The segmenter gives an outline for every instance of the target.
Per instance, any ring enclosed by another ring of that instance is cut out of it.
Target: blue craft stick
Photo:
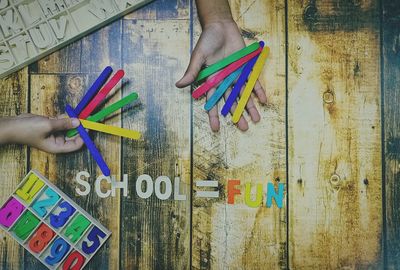
[[[86,131],[81,124],[76,128],[82,139],[86,145],[90,152],[93,157],[100,168],[102,172],[105,176],[110,176],[110,170],[105,162],[103,158],[91,139]],[[71,106],[67,104],[66,107],[66,111],[70,118],[78,118],[76,113],[74,111]]]
[[[233,104],[236,100],[243,86],[246,82],[256,62],[257,62],[258,56],[256,56],[248,62],[247,63],[243,69],[242,73],[240,74],[239,78],[233,88],[220,113],[224,116],[226,116],[229,112]],[[260,42],[260,46],[264,48],[264,42]]]
[[[243,67],[239,68],[239,69],[232,73],[226,78],[224,80],[218,87],[213,95],[208,100],[204,106],[204,109],[208,111],[215,106],[215,105],[220,99],[226,91],[230,86],[236,79],[242,71]]]
[[[96,80],[91,86],[74,110],[77,115],[79,115],[82,111],[97,93],[105,83],[113,71],[113,69],[109,66],[107,66],[102,72]]]

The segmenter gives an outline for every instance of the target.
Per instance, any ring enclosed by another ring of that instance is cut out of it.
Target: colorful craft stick
[[[135,100],[139,97],[137,93],[132,93],[117,102],[116,102],[93,115],[88,117],[87,120],[94,122],[98,122],[102,120],[109,115],[125,106],[126,105]],[[71,129],[66,134],[69,138],[74,136],[78,133],[76,129]]]
[[[264,64],[269,53],[269,47],[264,47],[263,51],[261,52],[250,76],[243,92],[240,99],[239,100],[238,105],[232,117],[232,119],[233,123],[237,123],[239,120],[243,112],[249,98],[257,80],[262,70]]]
[[[226,91],[230,86],[236,79],[240,74],[242,72],[243,68],[240,68],[233,73],[228,76],[218,87],[213,95],[207,101],[204,107],[204,109],[208,111],[215,106],[215,105],[220,99]]]
[[[91,86],[79,103],[76,107],[75,109],[75,113],[79,115],[86,106],[90,101],[98,92],[107,80],[111,74],[113,70],[110,66],[107,66],[102,72],[96,80]]]
[[[97,94],[89,103],[85,109],[79,114],[79,118],[84,119],[86,119],[101,102],[105,99],[108,94],[123,77],[124,75],[124,71],[122,70],[118,70],[113,76],[106,84]]]
[[[105,176],[109,176],[110,174],[110,170],[105,162],[103,158],[91,139],[90,138],[84,127],[80,124],[77,128],[78,132],[98,165]],[[77,118],[77,116],[71,106],[67,104],[66,109],[67,114],[72,118]]]
[[[248,62],[245,66],[242,72],[232,90],[221,111],[222,116],[226,116],[229,112],[232,106],[239,94],[243,86],[246,82],[256,62],[257,62],[258,56]],[[261,43],[260,41],[260,44],[263,48],[264,44],[263,42]]]
[[[130,130],[112,126],[102,124],[82,119],[80,119],[80,121],[83,127],[88,129],[97,131],[105,133],[119,136],[136,140],[140,139],[141,135],[141,133],[137,131]]]
[[[213,76],[209,78],[192,93],[192,97],[197,99],[208,91],[213,87],[214,87],[225,78],[238,69],[247,62],[261,53],[262,49],[263,48],[259,48],[259,49],[231,64]]]
[[[236,52],[225,58],[206,68],[201,71],[196,79],[196,82],[200,81],[211,75],[224,68],[230,64],[251,53],[257,50],[260,46],[258,42],[256,42]]]

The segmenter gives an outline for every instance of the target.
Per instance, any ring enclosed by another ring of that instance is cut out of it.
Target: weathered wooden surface
[[[400,198],[399,194],[400,188],[399,180],[400,158],[400,133],[399,112],[398,105],[400,101],[399,91],[400,77],[400,2],[396,1],[389,1],[385,0],[383,2],[383,30],[382,34],[383,64],[383,79],[382,90],[384,106],[383,114],[384,144],[383,146],[384,150],[385,201],[386,205],[385,219],[386,223],[386,260],[388,269],[398,269],[400,264]]]
[[[88,87],[94,81],[105,64],[104,59],[108,60],[115,69],[120,68],[121,51],[120,44],[122,22],[120,21],[107,26],[93,35],[83,39],[81,51],[69,56],[71,65],[66,65],[72,73],[59,72],[57,64],[46,59],[38,63],[39,67],[46,66],[47,72],[40,71],[36,74],[32,74],[30,78],[31,102],[31,112],[35,114],[54,116],[62,114],[67,103],[76,106]],[[99,198],[94,191],[86,197],[78,197],[75,191],[76,184],[75,175],[82,170],[88,171],[92,177],[88,180],[92,187],[95,179],[100,173],[95,162],[91,157],[87,149],[83,149],[71,155],[53,155],[32,149],[30,159],[30,168],[37,169],[51,180],[55,180],[55,184],[59,187],[105,226],[113,232],[112,236],[96,257],[88,264],[87,269],[98,269],[107,265],[109,269],[115,269],[119,267],[119,259],[120,195],[103,199]],[[105,158],[113,173],[120,179],[120,138],[93,133],[92,136],[101,153],[106,153]],[[30,269],[38,269],[42,266],[36,259],[29,255],[24,265]],[[105,122],[111,125],[119,125],[122,119],[118,115]],[[120,99],[121,93],[117,91],[107,103],[112,103]],[[108,41],[103,43],[102,50],[98,49],[97,40]],[[85,64],[78,67],[72,63],[83,62]],[[72,48],[65,48],[67,52]],[[112,54],[108,54],[111,48]],[[120,89],[121,85],[115,88]]]
[[[148,174],[154,182],[158,176],[167,176],[172,181],[179,176],[182,182],[181,193],[190,194],[190,96],[175,88],[174,83],[185,70],[185,66],[189,59],[189,21],[185,19],[145,20],[137,20],[125,19],[123,23],[123,66],[127,74],[127,82],[123,88],[124,96],[134,91],[138,93],[141,103],[137,106],[123,114],[123,127],[130,129],[139,130],[143,133],[143,139],[139,141],[123,140],[122,171],[128,175],[132,193],[122,199],[121,216],[121,269],[188,269],[190,262],[189,250],[190,236],[190,197],[181,201],[176,201],[171,197],[164,201],[159,200],[154,194],[148,199],[140,199],[135,192],[135,182],[140,175]]]
[[[288,159],[289,175],[289,266],[293,269],[347,269],[382,268],[382,248],[381,243],[382,227],[381,148],[380,106],[379,7],[378,1],[361,1],[357,2],[339,1],[293,1],[288,1],[288,34],[289,38],[288,59],[288,143],[289,155]]]
[[[1,203],[5,202],[16,188],[18,184],[27,172],[27,147],[23,146],[9,145],[0,147],[0,170],[2,186],[0,190],[0,199]],[[28,67],[22,70],[13,74],[6,79],[3,79],[0,84],[0,117],[14,116],[28,112]],[[0,231],[0,269],[16,269],[24,267],[22,259],[24,250],[15,240],[8,236],[5,232]]]
[[[52,155],[18,146],[0,147],[0,170],[4,187],[0,193],[0,201],[4,201],[30,167],[38,169],[80,205],[112,231],[111,238],[89,265],[88,269],[382,269],[398,269],[400,252],[398,161],[399,156],[397,115],[399,74],[399,5],[393,1],[383,0],[383,14],[377,0],[353,1],[335,0],[313,1],[277,0],[269,1],[231,0],[231,9],[248,43],[263,39],[272,48],[260,81],[267,91],[268,105],[259,107],[262,119],[258,124],[251,124],[248,132],[242,133],[221,116],[221,132],[210,132],[207,115],[203,111],[204,100],[191,102],[188,89],[175,89],[174,83],[183,73],[189,60],[191,44],[195,44],[200,32],[193,0],[159,0],[47,57],[0,82],[0,117],[28,112],[52,116],[62,113],[67,101],[75,106],[89,85],[106,65],[126,69],[126,77],[110,103],[134,91],[139,93],[140,102],[107,121],[107,124],[143,131],[143,141],[131,141],[101,134],[91,133],[118,180],[124,174],[128,174],[129,190],[128,198],[119,193],[114,198],[100,199],[93,190],[86,198],[75,194],[75,174],[85,169],[93,176],[88,180],[92,186],[99,172],[87,149],[66,155]],[[140,199],[134,190],[137,176],[149,174],[154,182],[159,175],[166,175],[173,183],[176,176],[181,177],[181,192],[187,195],[186,200],[176,201],[172,198],[162,202],[154,194],[148,199]],[[281,209],[263,205],[258,208],[251,208],[244,204],[244,183],[262,183],[286,184],[288,204]],[[0,269],[43,269],[42,265],[7,236],[1,233],[0,250]],[[197,199],[194,180],[218,180],[220,195],[218,199]],[[235,205],[227,204],[226,184],[228,179],[240,179],[242,194],[235,197]],[[380,33],[382,38],[383,59],[380,58]],[[382,167],[384,172],[386,182],[382,182]],[[383,15],[382,32],[379,18]]]
[[[230,116],[220,118],[222,124],[220,132],[214,133],[210,130],[208,117],[203,108],[205,100],[194,101],[193,118],[193,180],[218,180],[220,197],[216,199],[193,198],[193,237],[192,241],[193,257],[193,269],[286,269],[286,208],[279,209],[275,205],[271,208],[265,207],[265,195],[262,207],[250,208],[244,202],[244,183],[251,183],[254,190],[259,182],[265,188],[267,183],[272,182],[277,185],[276,178],[285,183],[286,176],[285,153],[285,31],[285,8],[284,1],[230,1],[233,15],[246,37],[246,42],[251,43],[257,40],[265,40],[272,52],[259,79],[269,93],[268,106],[258,106],[262,119],[258,124],[250,124],[249,130],[243,133],[230,123]],[[227,205],[227,179],[240,179],[242,195],[236,196],[234,205]],[[200,30],[196,24],[196,41]]]

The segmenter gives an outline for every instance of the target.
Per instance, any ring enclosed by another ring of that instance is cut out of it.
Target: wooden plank
[[[383,2],[383,42],[382,46],[383,50],[383,83],[384,109],[383,113],[384,143],[384,164],[385,186],[386,222],[386,247],[387,269],[397,269],[400,264],[400,203],[399,192],[400,188],[399,179],[399,141],[399,136],[400,126],[397,120],[399,116],[398,104],[399,101],[398,88],[400,81],[399,55],[400,49],[399,43],[400,39],[400,19],[398,15],[400,14],[400,3],[397,1],[386,1]]]
[[[122,34],[121,30],[122,24],[122,19],[121,19],[82,39],[82,58],[80,71],[84,73],[99,73],[107,66],[111,66],[115,71],[121,67],[121,40]]]
[[[289,35],[288,62],[288,114],[289,180],[291,184],[289,194],[289,268],[294,269],[382,269],[382,253],[381,240],[382,232],[381,131],[380,122],[379,1],[302,1],[288,0],[288,31]]]
[[[1,203],[5,202],[17,186],[27,172],[27,147],[16,145],[0,146],[0,171],[2,187],[0,193],[0,199]],[[28,105],[27,101],[28,95],[28,69],[26,68],[0,81],[0,117],[13,116],[28,112]],[[0,269],[16,269],[23,268],[23,249],[15,240],[8,236],[6,232],[0,231]]]
[[[286,206],[279,208],[274,205],[270,208],[266,208],[264,194],[262,207],[249,208],[244,202],[244,183],[251,183],[254,190],[256,184],[262,184],[265,190],[267,183],[286,183],[285,124],[285,1],[252,1],[230,1],[233,16],[241,29],[247,44],[259,40],[265,40],[267,45],[271,47],[271,54],[260,77],[260,81],[267,91],[268,101],[267,106],[258,106],[262,119],[258,124],[249,124],[248,132],[242,132],[230,123],[230,115],[226,118],[220,116],[221,130],[216,134],[210,130],[208,117],[203,108],[205,100],[194,101],[193,130],[193,180],[218,180],[220,195],[218,199],[210,199],[196,198],[196,188],[193,199],[193,237],[192,244],[194,269],[286,269]],[[227,179],[239,179],[242,195],[236,196],[234,204],[227,204]],[[196,40],[200,31],[198,23],[195,28],[197,32]]]
[[[138,19],[139,20],[147,19],[151,20],[155,20],[155,19],[159,20],[178,19],[185,19],[185,20],[189,19],[189,0],[158,0],[152,2],[137,10],[125,16],[125,19],[134,20]]]
[[[81,50],[82,42],[83,41],[79,40],[57,51],[30,65],[30,73],[41,73],[39,74],[48,73],[75,73],[80,72],[81,66],[80,58],[76,56],[81,54]]]
[[[112,232],[112,236],[105,245],[86,267],[90,269],[98,269],[105,266],[111,269],[119,269],[119,248],[120,198],[118,191],[117,196],[104,199],[99,198],[94,190],[94,181],[101,173],[86,148],[76,153],[65,155],[50,155],[34,150],[32,151],[31,166],[39,169],[65,191],[70,196]],[[45,115],[57,115],[62,114],[67,103],[75,106],[93,81],[97,78],[98,74],[106,65],[110,65],[116,70],[120,67],[121,49],[120,45],[121,27],[121,20],[82,40],[82,51],[73,56],[86,65],[82,69],[85,73],[77,74],[46,75],[42,74],[32,75],[32,92],[31,96],[32,112]],[[121,174],[120,170],[121,142],[119,137],[93,133],[92,137],[99,150],[104,156],[113,174],[119,180]],[[90,182],[92,186],[92,190],[88,197],[78,197],[75,191],[75,177],[78,172],[85,170],[91,174]],[[111,98],[106,101],[110,104],[121,98],[120,84],[111,94]],[[106,124],[119,126],[121,122],[120,114],[116,113],[113,117],[106,121]],[[103,49],[99,49],[99,43],[102,44]],[[55,65],[58,66],[60,62],[54,61]],[[37,266],[34,262],[31,269]],[[54,71],[57,67],[50,67]],[[103,188],[110,188],[107,184]],[[112,38],[109,38],[112,31]]]
[[[184,71],[189,60],[189,20],[164,20],[161,25],[158,20],[125,20],[123,28],[123,67],[127,73],[124,85],[124,96],[134,91],[139,94],[140,104],[123,113],[123,127],[141,131],[143,135],[142,141],[123,140],[123,147],[122,170],[128,177],[131,189],[127,197],[122,197],[121,222],[121,269],[189,269],[190,255],[190,118],[190,95],[175,88],[174,83]],[[137,179],[142,174],[150,175],[154,183],[159,176],[167,176],[173,183],[176,176],[181,178],[181,193],[187,194],[186,200],[175,201],[173,196],[163,201],[157,198],[154,193],[147,199],[138,198],[135,187]]]
[[[86,269],[98,269],[105,266],[116,270],[119,266],[119,202],[120,200],[118,195],[114,198],[100,199],[94,190],[94,181],[101,173],[86,148],[75,153],[59,155],[48,154],[34,149],[31,150],[30,167],[38,170],[89,213],[113,233],[111,237],[88,264]],[[76,75],[72,74],[48,75],[38,74],[31,76],[31,105],[32,113],[51,116],[62,114],[67,103],[75,106],[79,101],[82,95],[89,85],[96,77],[96,75]],[[107,137],[103,135],[93,134],[92,136],[98,148],[103,154],[113,174],[119,179],[120,171],[120,142],[119,138],[113,137]],[[88,171],[92,178],[89,179],[92,189],[88,196],[80,196],[76,194],[75,189],[77,185],[75,181],[75,175],[81,171]],[[41,265],[33,256],[25,262],[29,269],[37,269]],[[106,123],[117,125],[120,117],[116,116]]]

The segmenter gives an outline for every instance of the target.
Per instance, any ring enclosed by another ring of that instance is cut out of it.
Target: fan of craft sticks
[[[263,40],[252,44],[238,51],[208,67],[204,68],[199,74],[196,80],[197,83],[208,79],[192,92],[192,97],[197,99],[208,92],[211,88],[218,86],[215,92],[207,101],[204,107],[208,112],[221,98],[230,86],[234,84],[233,88],[224,105],[221,111],[222,116],[226,116],[229,112],[232,106],[237,99],[243,86],[245,86],[232,117],[233,123],[237,123],[240,118],[251,95],[253,89],[265,63],[267,57],[269,53],[269,47],[265,46]]]
[[[124,70],[119,70],[108,80],[114,69],[108,66],[102,72],[89,89],[74,110],[69,104],[66,105],[65,112],[72,118],[79,118],[81,124],[75,129],[69,130],[67,133],[67,137],[72,137],[79,133],[86,146],[105,176],[110,176],[110,170],[106,163],[85,129],[93,130],[119,136],[138,140],[141,136],[140,132],[97,123],[103,120],[109,115],[125,106],[138,98],[138,93],[132,93],[115,103],[92,115],[91,114],[106,98],[110,92],[124,76]]]

